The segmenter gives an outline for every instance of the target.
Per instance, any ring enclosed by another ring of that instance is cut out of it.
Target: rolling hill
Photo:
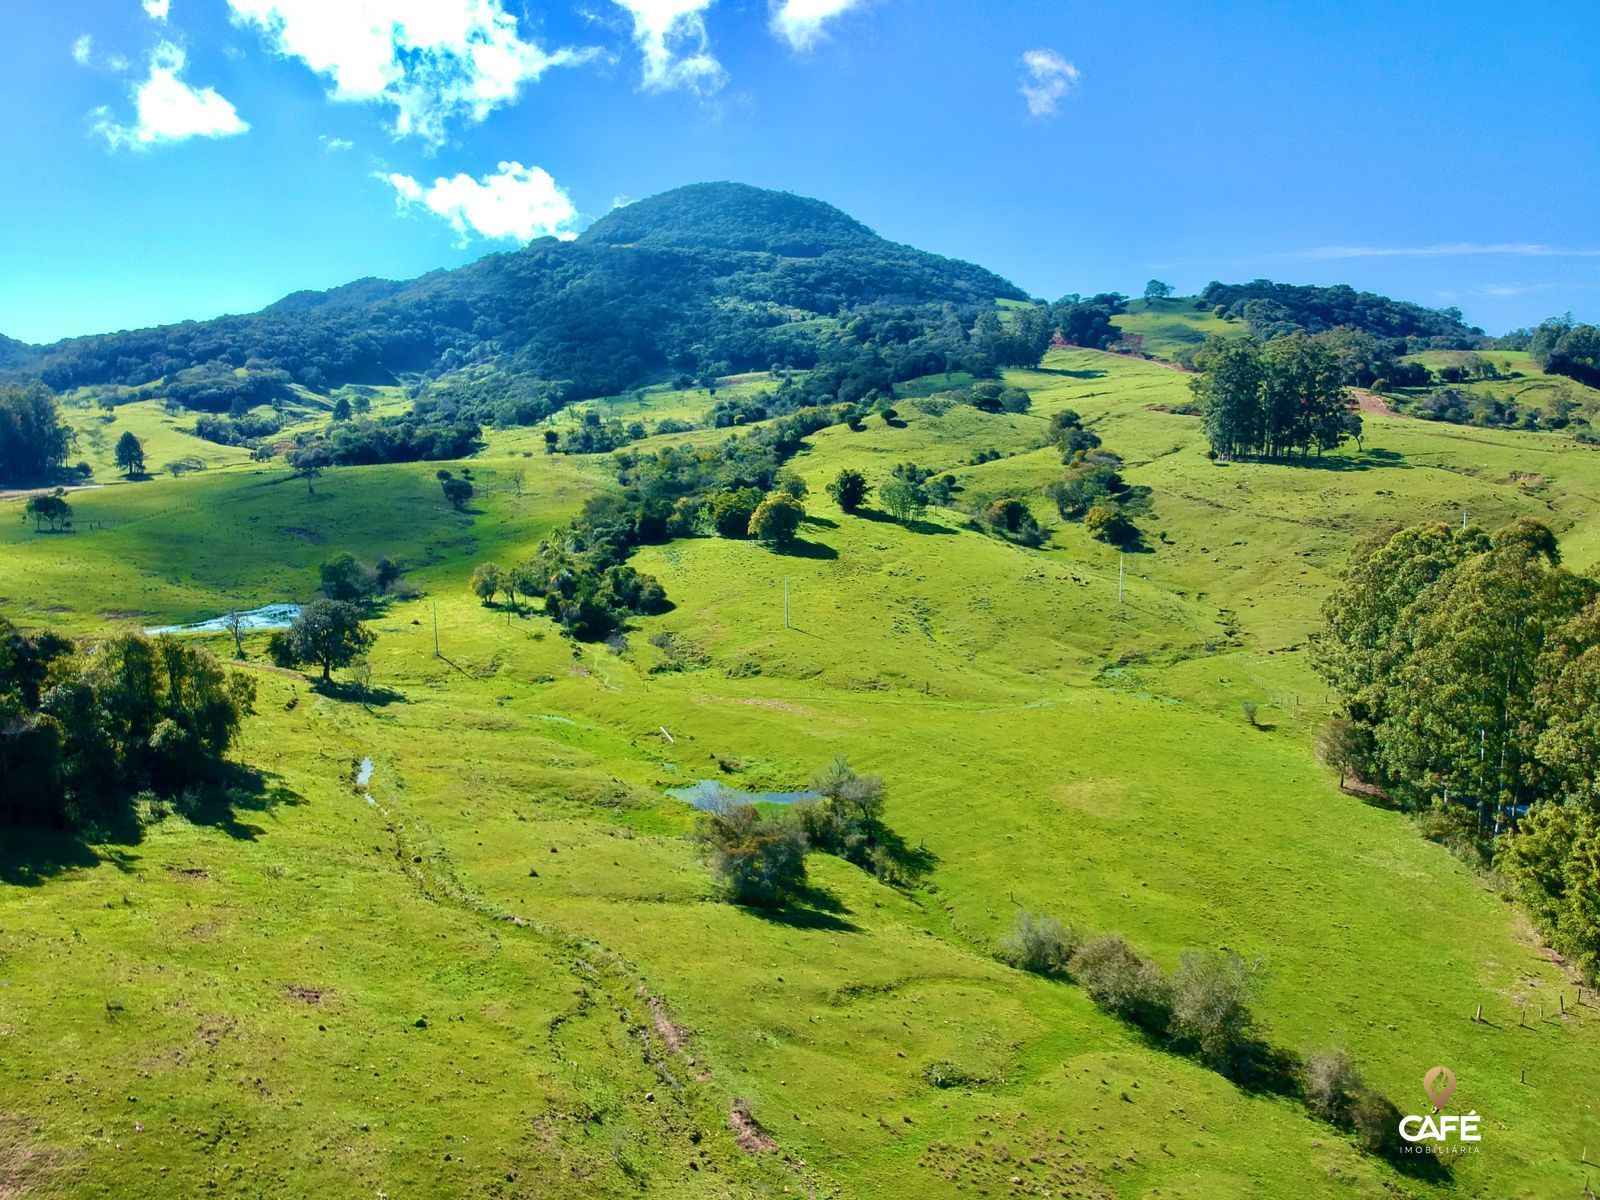
[[[0,845],[0,1195],[815,1197],[1528,1197],[1580,1193],[1597,1110],[1580,1065],[1600,1050],[1600,1008],[1497,889],[1399,814],[1342,789],[1313,746],[1333,707],[1305,646],[1352,544],[1394,522],[1544,520],[1578,568],[1600,563],[1600,456],[1568,436],[1369,415],[1365,439],[1304,463],[1212,462],[1182,372],[1125,355],[1056,347],[999,382],[1029,394],[1026,408],[988,412],[959,398],[973,380],[953,371],[895,382],[889,408],[811,431],[787,461],[807,495],[800,542],[783,554],[749,540],[698,535],[643,544],[629,562],[661,580],[672,603],[603,641],[573,642],[550,617],[472,594],[475,566],[518,563],[617,488],[617,455],[547,453],[546,437],[580,415],[485,431],[466,510],[446,503],[432,462],[336,467],[315,480],[196,438],[155,399],[67,410],[105,485],[71,494],[77,533],[43,535],[0,500],[0,616],[91,638],[314,596],[320,565],[342,552],[401,561],[414,588],[373,611],[369,685],[326,688],[268,658],[266,632],[246,635],[241,670],[259,687],[226,804],[143,797],[143,828],[119,838],[5,830]],[[1017,292],[979,270],[890,245],[825,205],[711,184],[617,211],[572,245],[545,244],[407,285],[367,281],[172,335],[195,349],[328,328],[404,332],[411,313],[456,323],[526,301],[489,354],[494,371],[547,373],[565,351],[537,314],[585,314],[602,346],[645,336],[609,324],[642,303],[785,313],[773,330],[838,333],[828,302],[966,306]],[[1431,1172],[1364,1152],[1355,1137],[1312,1118],[1291,1088],[1243,1087],[1098,1007],[1080,985],[1008,967],[998,949],[1023,909],[1124,938],[1170,970],[1190,951],[1230,949],[1264,962],[1257,1033],[1292,1055],[1343,1047],[1402,1112],[1424,1112],[1423,1072],[1446,1063],[1484,1126],[1482,1150]],[[755,794],[795,792],[839,753],[886,782],[886,821],[932,868],[912,883],[814,853],[804,902],[771,911],[722,903],[694,842],[687,790],[705,779]],[[645,369],[675,341],[640,348],[641,376],[580,406],[601,421],[649,425],[622,453],[722,460],[784,415],[717,427],[712,410],[783,386],[765,371],[675,387]],[[1128,484],[1147,491],[1142,542],[1125,555],[1058,517],[1045,492],[1063,473],[1050,422],[1070,410],[1119,458]],[[898,521],[876,500],[847,513],[826,489],[846,469],[883,488],[907,462],[952,479],[951,502]],[[1133,307],[1119,323],[1157,353],[1243,322],[1168,300]],[[174,454],[207,452],[206,469],[127,482],[100,468],[124,429]],[[1033,548],[989,533],[980,499],[1025,497],[1044,534]],[[326,399],[295,383],[293,420],[320,429]],[[661,292],[626,294],[659,269]],[[373,411],[406,403],[386,386]],[[198,635],[231,658],[226,635]]]

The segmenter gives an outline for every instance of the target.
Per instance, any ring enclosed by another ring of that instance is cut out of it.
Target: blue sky
[[[290,291],[374,275],[402,278],[513,247],[531,233],[571,233],[620,202],[693,181],[730,178],[822,197],[897,240],[979,262],[1049,299],[1069,291],[1139,290],[1153,274],[1191,292],[1212,278],[1342,282],[1464,312],[1493,333],[1564,311],[1600,319],[1600,6],[1589,0],[1521,6],[1471,1],[1312,5],[1270,2],[1092,3],[1076,0],[198,0],[9,0],[0,46],[0,332],[32,341],[257,308]]]

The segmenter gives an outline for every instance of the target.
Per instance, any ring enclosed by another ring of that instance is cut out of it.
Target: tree
[[[722,794],[710,810],[700,820],[696,834],[728,899],[737,904],[762,906],[781,904],[806,884],[805,856],[807,845],[805,836],[792,815],[763,817],[752,804],[738,802]]]
[[[865,477],[861,472],[851,468],[842,468],[826,489],[841,510],[847,513],[853,513],[866,501],[872,490]]]
[[[120,823],[129,816],[128,801],[134,792],[150,788],[169,796],[209,783],[253,703],[254,683],[240,673],[225,672],[210,652],[170,637],[151,639],[133,633],[112,634],[91,647],[77,648],[67,639],[48,633],[26,636],[0,619],[0,823],[90,827]]]
[[[502,575],[499,567],[493,563],[483,563],[476,567],[471,578],[470,585],[471,589],[484,605],[490,605],[502,586]]]
[[[36,532],[42,532],[43,524],[48,523],[52,532],[60,532],[71,525],[72,507],[66,499],[64,489],[58,488],[51,492],[35,495],[29,498],[24,509],[25,515],[34,517],[36,524]]]
[[[1152,279],[1147,282],[1143,293],[1144,299],[1148,302],[1167,298],[1173,294],[1174,288],[1170,285],[1156,279]]]
[[[288,451],[285,458],[297,478],[304,479],[307,484],[308,494],[314,494],[314,482],[327,469],[333,465],[333,459],[327,447],[319,443],[301,447]]]
[[[37,381],[21,384],[0,384],[0,483],[15,482],[37,479],[62,465],[73,440],[72,430],[60,421],[56,400],[51,390]]]
[[[1099,499],[1091,505],[1083,517],[1083,528],[1092,538],[1118,546],[1123,546],[1135,540],[1138,534],[1137,529],[1116,504]]]
[[[332,420],[336,422],[345,422],[350,420],[352,416],[352,408],[348,398],[342,395],[336,400],[331,413]]]
[[[919,519],[926,510],[928,499],[926,490],[921,483],[902,478],[894,478],[878,488],[879,501],[896,520],[902,522]]]
[[[1339,788],[1344,788],[1347,778],[1352,775],[1359,776],[1370,754],[1369,740],[1355,723],[1344,717],[1335,717],[1323,726],[1317,737],[1316,746],[1319,757],[1339,774]]]
[[[754,488],[739,488],[720,491],[711,498],[710,507],[712,525],[718,535],[727,538],[743,538],[750,535],[751,520],[762,499],[762,493]]]
[[[802,502],[808,496],[809,490],[805,479],[793,470],[786,469],[779,472],[776,478],[776,490]]]
[[[124,431],[115,446],[114,455],[116,466],[129,478],[136,474],[143,474],[146,468],[145,454],[141,442],[132,431]]]
[[[449,471],[440,470],[437,474],[445,498],[456,511],[465,511],[475,493],[475,488],[470,480],[454,477]]]
[[[244,616],[236,609],[230,609],[223,619],[223,626],[235,642],[236,657],[242,661],[246,657],[243,644],[243,636],[247,628]]]
[[[348,602],[318,598],[304,606],[287,633],[287,650],[294,664],[307,663],[321,666],[323,683],[331,682],[331,670],[351,663],[375,642],[375,637],[362,622],[360,609]]]
[[[748,535],[767,545],[783,548],[793,544],[805,514],[804,508],[798,499],[786,494],[775,492],[763,499],[751,516],[747,528]]]
[[[328,599],[356,604],[367,603],[379,592],[379,586],[376,571],[357,560],[351,553],[344,552],[321,564],[319,571],[322,592]]]

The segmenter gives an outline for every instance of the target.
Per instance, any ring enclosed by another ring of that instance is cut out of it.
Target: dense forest
[[[327,293],[298,293],[257,314],[68,340],[46,348],[38,367],[43,380],[57,390],[91,384],[141,385],[198,368],[212,383],[222,371],[285,372],[294,382],[320,389],[350,382],[390,381],[403,372],[443,373],[487,363],[522,381],[522,393],[565,400],[615,393],[653,373],[721,374],[778,364],[809,368],[837,316],[866,306],[887,305],[918,312],[923,324],[933,324],[950,305],[972,317],[996,298],[1024,298],[1015,286],[985,270],[886,241],[825,203],[735,184],[701,183],[614,211],[572,243],[543,238],[516,252],[493,255],[455,271],[439,271],[403,285],[368,279]],[[207,411],[225,411],[229,405],[214,391],[201,401]]]
[[[1345,715],[1324,734],[1324,754],[1336,767],[1377,784],[1399,805],[1421,815],[1424,833],[1501,870],[1534,912],[1551,944],[1593,973],[1600,964],[1600,913],[1595,907],[1600,834],[1600,584],[1562,566],[1557,538],[1546,525],[1521,517],[1496,532],[1431,524],[1385,532],[1355,550],[1343,582],[1324,604],[1324,627],[1314,643],[1314,663],[1342,699]]]
[[[1483,330],[1465,324],[1458,308],[1437,310],[1340,285],[1326,287],[1280,283],[1260,278],[1249,283],[1229,285],[1213,281],[1201,292],[1201,299],[1220,316],[1246,321],[1256,336],[1268,338],[1296,331],[1318,333],[1344,326],[1359,329],[1379,338],[1407,340],[1411,349],[1471,349],[1483,338]]]

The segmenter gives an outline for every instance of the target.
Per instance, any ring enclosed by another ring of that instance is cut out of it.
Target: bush
[[[1341,1128],[1350,1128],[1357,1103],[1364,1090],[1364,1083],[1352,1056],[1344,1049],[1331,1049],[1309,1055],[1302,1068],[1301,1073],[1307,1107],[1319,1118]]]
[[[1172,985],[1160,967],[1137,953],[1119,935],[1111,934],[1096,938],[1078,947],[1069,959],[1068,972],[1102,1008],[1152,1031],[1165,1030],[1171,1018]]]
[[[729,801],[725,794],[719,798],[713,810],[702,817],[695,833],[712,865],[712,869],[729,900],[737,904],[764,906],[781,904],[806,884],[806,837],[793,816],[763,817],[752,804]]]
[[[861,472],[848,468],[841,470],[826,489],[844,513],[853,513],[865,502],[872,490],[865,477]]]
[[[762,492],[753,488],[723,490],[712,497],[709,505],[712,525],[718,535],[727,538],[743,538],[748,536],[751,519],[762,500]]]
[[[1195,1046],[1204,1062],[1226,1075],[1237,1078],[1247,1070],[1252,1043],[1253,1018],[1249,1008],[1256,995],[1261,965],[1259,961],[1248,961],[1233,951],[1184,953],[1172,984],[1172,1011],[1170,1030],[1175,1040]]]
[[[1391,1155],[1399,1148],[1398,1127],[1401,1117],[1399,1110],[1385,1097],[1371,1090],[1362,1090],[1355,1098],[1350,1111],[1350,1123],[1360,1138],[1363,1148],[1370,1153]]]
[[[766,545],[782,548],[793,544],[805,514],[804,508],[799,500],[786,493],[774,492],[761,501],[749,519],[746,533]]]
[[[1054,918],[1024,910],[1019,912],[1012,930],[1001,942],[1001,952],[1009,965],[1038,974],[1052,975],[1064,973],[1080,939],[1075,931]]]
[[[1138,531],[1115,504],[1099,500],[1090,505],[1083,518],[1084,529],[1092,538],[1117,546],[1124,546],[1135,540]]]

